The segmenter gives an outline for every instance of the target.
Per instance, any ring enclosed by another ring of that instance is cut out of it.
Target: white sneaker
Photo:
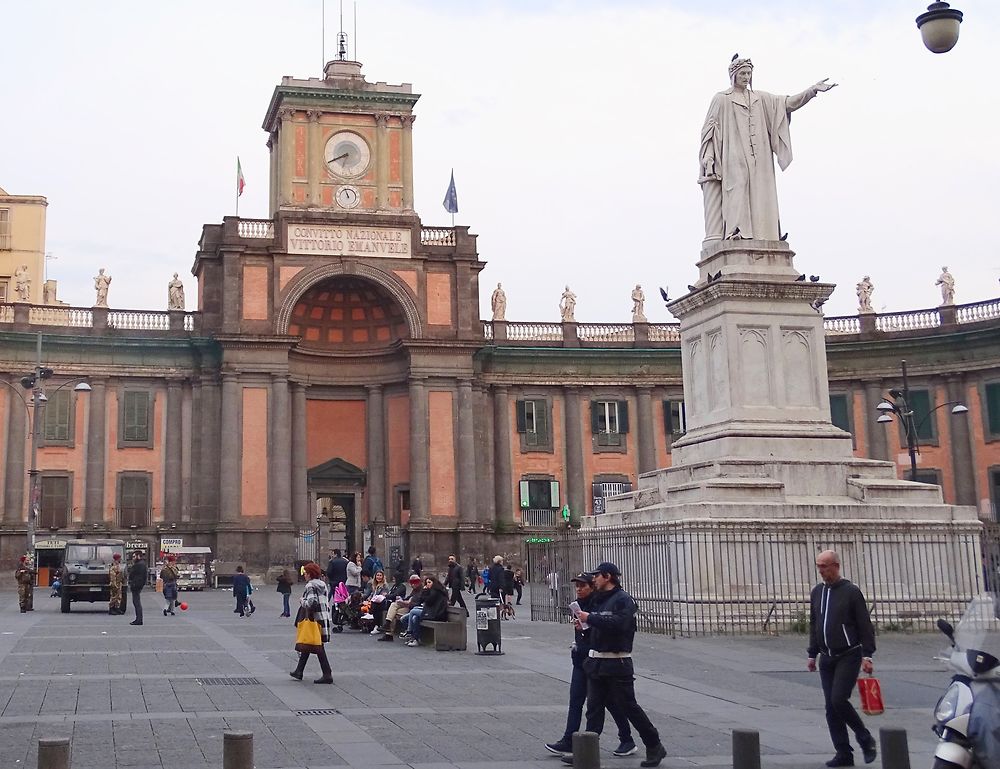
[[[370,635],[377,635],[381,632],[379,628],[375,627],[370,633]]]
[[[415,647],[419,646],[419,642],[415,639],[412,639],[405,644],[409,647]]]
[[[367,620],[375,619],[373,615],[369,613],[364,613],[366,614],[362,615],[362,619]]]

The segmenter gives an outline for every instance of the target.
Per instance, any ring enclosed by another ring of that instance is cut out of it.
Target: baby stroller
[[[348,609],[348,605],[350,596],[346,588],[345,584],[341,581],[333,591],[333,599],[331,603],[331,629],[333,633],[343,633],[344,625],[349,622]]]

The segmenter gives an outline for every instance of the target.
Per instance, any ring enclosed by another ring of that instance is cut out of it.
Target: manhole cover
[[[296,715],[301,716],[322,716],[339,714],[339,711],[335,709],[308,709],[306,710],[300,710],[296,711]]]
[[[197,678],[196,680],[199,685],[206,686],[232,686],[259,685],[261,681],[252,677],[211,677],[209,678]]]

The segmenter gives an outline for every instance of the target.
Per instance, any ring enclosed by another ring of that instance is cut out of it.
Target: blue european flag
[[[458,213],[458,202],[453,170],[452,169],[450,183],[443,202],[443,206],[449,213],[454,214]]]

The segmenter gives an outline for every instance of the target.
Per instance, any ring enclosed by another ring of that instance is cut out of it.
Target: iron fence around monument
[[[531,619],[569,622],[568,604],[576,597],[570,578],[607,560],[616,563],[623,573],[623,585],[639,602],[639,630],[676,636],[805,633],[808,627],[810,590],[817,581],[815,555],[829,548],[840,553],[843,575],[860,586],[866,597],[873,621],[880,632],[933,630],[938,617],[957,619],[972,596],[992,587],[1000,589],[1000,525],[913,524],[886,521],[878,525],[803,521],[792,523],[707,521],[638,525],[616,530],[585,529],[527,541],[526,548],[527,573],[531,582]]]

